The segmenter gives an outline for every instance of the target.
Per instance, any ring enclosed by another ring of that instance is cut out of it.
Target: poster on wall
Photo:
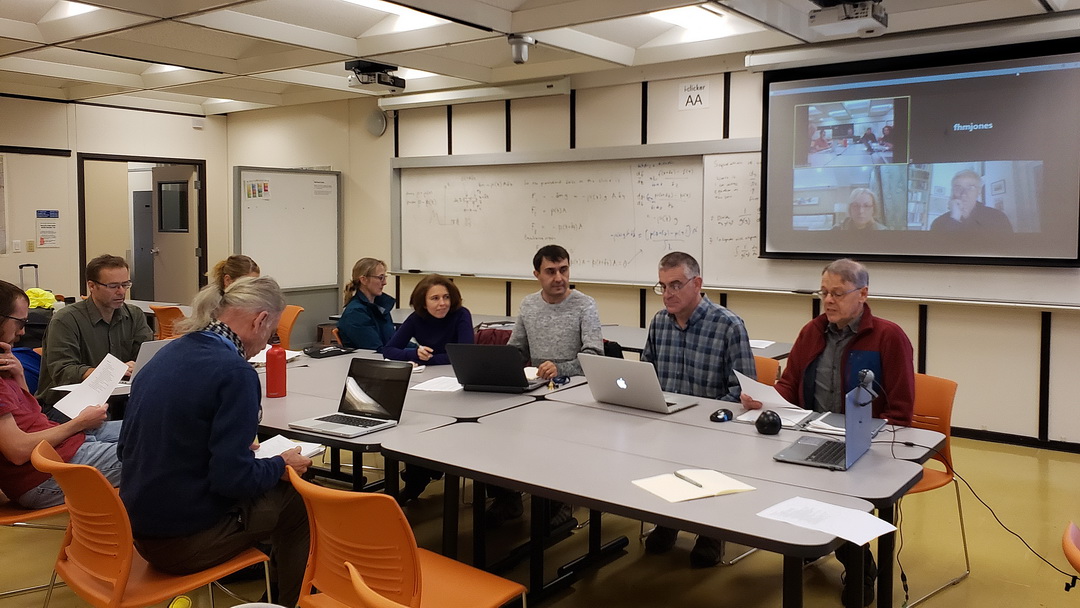
[[[270,200],[270,179],[259,179],[257,180],[245,180],[243,183],[243,194],[246,199],[255,199]]]
[[[0,255],[5,255],[8,253],[7,224],[7,211],[6,196],[5,177],[6,159],[4,155],[0,154]]]
[[[36,210],[37,244],[38,248],[59,248],[59,210]]]

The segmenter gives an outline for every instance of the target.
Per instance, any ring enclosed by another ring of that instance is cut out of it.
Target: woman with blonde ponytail
[[[363,258],[354,263],[350,282],[344,286],[345,294],[344,309],[337,324],[343,346],[380,351],[393,335],[395,330],[390,313],[397,300],[383,292],[387,279],[387,266],[385,262],[374,258]]]
[[[211,322],[220,306],[226,289],[236,280],[246,277],[259,277],[261,272],[257,263],[249,256],[237,254],[218,262],[208,274],[211,282],[197,294],[192,303],[192,315],[175,326],[178,332],[185,333],[201,329]]]

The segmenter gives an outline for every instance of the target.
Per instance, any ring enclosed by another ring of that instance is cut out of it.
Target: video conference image
[[[1080,87],[1080,55],[1051,56],[873,74],[767,82],[766,187],[763,202],[765,257],[813,257],[823,254],[955,259],[983,264],[995,257],[1019,263],[1076,265],[1080,230],[1080,101],[1073,92]]]

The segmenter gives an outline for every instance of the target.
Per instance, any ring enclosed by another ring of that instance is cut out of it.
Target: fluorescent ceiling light
[[[417,30],[448,23],[446,20],[402,6],[379,0],[344,0],[348,2],[360,6],[396,16],[396,21],[391,29],[396,32]]]
[[[661,21],[684,28],[682,42],[691,42],[721,38],[733,34],[732,25],[728,17],[724,14],[704,9],[698,6],[687,6],[650,13],[649,16]]]
[[[183,67],[165,64],[155,64],[146,69],[143,73],[145,74],[158,73],[164,73],[186,69]]]
[[[65,19],[100,10],[98,7],[88,5],[77,2],[73,2],[66,0],[60,0],[39,22],[44,22]]]

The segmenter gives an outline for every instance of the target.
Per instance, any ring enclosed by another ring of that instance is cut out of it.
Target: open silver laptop
[[[843,471],[849,469],[869,449],[873,435],[880,427],[872,417],[872,395],[861,384],[847,393],[846,397],[844,417],[845,436],[844,440],[830,439],[819,436],[803,436],[791,445],[775,455],[774,459],[778,461]]]
[[[651,363],[589,354],[580,354],[578,358],[581,364],[593,397],[596,401],[667,414],[673,413],[697,404],[697,397],[663,392],[654,367]]]
[[[314,417],[288,423],[290,428],[347,438],[355,437],[395,426],[400,419],[413,367],[410,363],[356,358],[352,360],[340,401],[338,413]]]
[[[161,349],[173,340],[155,340],[142,343],[138,354],[134,362],[133,370],[128,380],[121,380],[121,384],[129,384],[136,376],[139,372]]]

